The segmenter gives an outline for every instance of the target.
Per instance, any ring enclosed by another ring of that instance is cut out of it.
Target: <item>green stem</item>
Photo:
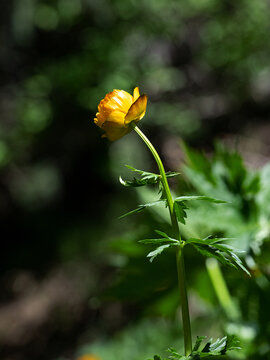
[[[187,292],[185,271],[184,258],[183,247],[180,245],[177,249],[176,257],[177,265],[178,278],[181,301],[182,316],[183,324],[184,339],[185,349],[185,355],[187,356],[191,353],[192,349],[192,342],[190,320],[188,300]],[[174,203],[168,183],[163,164],[156,150],[152,144],[149,140],[139,128],[135,125],[132,126],[136,132],[141,138],[145,143],[151,152],[158,166],[164,191],[166,195],[167,200],[172,224],[173,233],[175,238],[180,240],[181,242],[181,238],[177,219],[175,214],[174,207]]]

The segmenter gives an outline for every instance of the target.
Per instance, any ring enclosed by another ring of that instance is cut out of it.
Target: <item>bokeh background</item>
[[[187,268],[193,326],[193,335],[222,336],[225,332],[239,335],[243,352],[234,358],[245,359],[270,359],[269,295],[270,169],[270,100],[270,2],[266,0],[12,0],[0,2],[0,288],[0,351],[2,360],[73,360],[84,354],[104,360],[128,359],[135,360],[150,358],[156,353],[163,354],[169,346],[182,350],[182,334],[173,254],[160,256],[159,260],[150,265],[145,257],[148,249],[137,243],[139,239],[151,237],[154,229],[168,229],[167,210],[156,208],[122,220],[116,218],[147,200],[157,198],[156,188],[125,189],[118,183],[118,176],[132,177],[124,165],[156,171],[155,163],[135,133],[113,143],[100,138],[101,132],[92,122],[100,100],[114,88],[131,92],[136,85],[149,96],[147,115],[140,125],[160,152],[167,170],[180,171],[182,175],[171,182],[175,193],[213,195],[231,202],[227,206],[200,204],[192,205],[188,213],[189,219],[182,231],[184,237],[215,235],[234,237],[234,245],[246,251],[243,259],[252,273],[252,278],[232,269],[221,268],[236,310],[231,312],[222,307],[208,275],[203,258],[191,249],[186,254]]]

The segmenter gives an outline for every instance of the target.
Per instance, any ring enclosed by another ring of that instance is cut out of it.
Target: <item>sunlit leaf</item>
[[[185,203],[186,202],[179,202],[175,201],[174,204],[174,211],[177,218],[179,222],[185,224],[185,219],[187,216],[186,211],[184,210],[188,209],[188,208]]]
[[[249,272],[244,265],[239,257],[234,252],[243,252],[242,250],[236,249],[230,245],[224,244],[221,242],[228,240],[232,240],[227,238],[222,238],[218,239],[214,238],[213,239],[208,237],[209,238],[203,239],[189,238],[184,244],[190,244],[203,255],[207,257],[211,257],[215,258],[220,262],[225,265],[226,265],[243,270],[246,274],[250,276]]]
[[[220,203],[227,203],[226,201],[207,196],[181,196],[174,199],[176,200],[174,201],[178,202],[194,200],[206,201],[219,204]]]
[[[156,256],[161,254],[163,251],[171,246],[170,244],[165,244],[167,245],[162,245],[157,248],[149,253],[148,253],[147,257],[151,258],[150,259],[150,263],[151,262],[155,259]]]
[[[150,203],[148,203],[143,205],[139,205],[138,208],[135,209],[131,211],[120,216],[119,219],[121,219],[129,215],[143,211],[146,208],[151,207],[157,205],[158,205],[165,202],[165,200],[160,200]]]

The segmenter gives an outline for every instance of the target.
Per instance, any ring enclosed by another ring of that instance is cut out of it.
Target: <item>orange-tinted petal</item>
[[[135,87],[137,88],[134,88],[133,95],[133,102],[134,102],[138,99],[140,95],[139,91],[139,87]]]
[[[87,355],[83,355],[76,359],[79,360],[99,360],[101,359],[97,356],[93,355],[89,354],[91,355],[85,354]]]
[[[139,96],[139,97],[132,105],[128,111],[127,115],[125,117],[125,125],[127,125],[131,122],[134,121],[138,122],[140,120],[144,117],[146,111],[147,101],[147,96],[143,94],[144,95]]]
[[[119,125],[120,126],[125,126],[125,114],[122,112],[118,110],[114,110],[116,111],[112,111],[107,117],[106,121],[114,122],[114,123]]]
[[[114,141],[119,139],[125,135],[133,129],[130,127],[124,127],[122,124],[122,126],[114,122],[108,121],[107,121],[103,124],[102,128],[105,132],[106,133],[102,136],[105,137],[107,137],[110,141]]]
[[[94,122],[97,126],[102,127],[103,124],[105,120],[99,112],[97,112],[96,115],[95,119],[94,117]]]
[[[111,107],[118,108],[118,110],[122,111],[126,113],[130,107],[133,101],[133,97],[127,92],[123,90],[112,90],[114,91],[109,94],[111,94],[109,98],[109,104]]]

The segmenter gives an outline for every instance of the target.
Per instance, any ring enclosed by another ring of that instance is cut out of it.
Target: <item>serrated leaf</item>
[[[220,339],[214,341],[211,339],[207,341],[205,345],[202,345],[202,342],[207,338],[204,336],[198,336],[192,351],[189,356],[182,356],[173,348],[167,349],[171,354],[170,359],[175,360],[202,360],[200,359],[209,360],[223,360],[228,359],[227,354],[226,356],[227,351],[232,350],[236,350],[240,349],[238,346],[239,342],[235,336],[226,336]],[[202,350],[199,348],[202,347]]]
[[[133,171],[143,176],[152,175],[159,176],[159,174],[157,174],[149,172],[143,170],[137,169],[129,165],[125,165],[126,167],[132,171]]]
[[[148,172],[134,168],[134,167],[127,165],[125,166],[134,172],[138,173],[141,177],[140,179],[139,179],[135,177],[131,180],[123,180],[123,179],[120,175],[119,180],[120,182],[123,186],[128,187],[138,187],[146,185],[159,183],[160,179],[161,178],[159,174]]]
[[[206,339],[206,336],[197,336],[197,338],[193,348],[193,351],[197,351],[199,348],[203,340]]]
[[[133,180],[124,180],[120,175],[119,180],[120,182],[123,186],[128,187],[138,187],[151,184],[154,184],[158,183],[159,179],[158,177],[149,175],[149,176],[141,178],[143,179],[138,179],[134,177]]]
[[[146,256],[150,258],[150,262],[152,262],[158,254],[159,256],[163,251],[171,246],[170,244],[165,244],[160,246],[154,250],[147,254],[148,255]]]
[[[202,255],[215,258],[220,262],[225,265],[227,265],[236,269],[239,268],[243,271],[250,276],[249,271],[245,267],[241,260],[235,253],[239,249],[235,250],[232,246],[224,244],[220,244],[220,239],[197,239],[191,238],[186,241],[186,244],[190,244],[198,250]],[[227,240],[226,238],[222,238],[223,241]]]
[[[136,213],[143,211],[145,208],[154,206],[165,202],[165,200],[160,200],[150,203],[148,203],[143,205],[139,205],[138,208],[135,209],[131,211],[120,216],[119,219],[121,219],[125,217],[133,214]]]
[[[155,232],[159,235],[163,238],[145,239],[137,241],[143,244],[156,244],[169,243],[172,245],[179,245],[179,240],[169,237],[169,235],[164,232],[163,232],[159,230],[155,230]]]
[[[169,243],[178,244],[179,242],[177,240],[170,238],[165,237],[167,238],[150,239],[146,239],[140,240],[137,242],[144,244],[154,244],[158,245],[156,244]]]
[[[188,357],[185,357],[179,354],[176,349],[172,348],[169,348],[168,351],[171,355],[174,355],[169,357],[172,359],[177,359],[181,360],[188,359]]]
[[[159,230],[155,230],[155,232],[159,235],[164,237],[165,238],[170,238],[169,235],[164,232],[163,232]]]
[[[222,200],[207,196],[183,196],[175,198],[175,201],[178,202],[194,200],[206,201],[219,204],[220,203],[227,203],[226,201]]]
[[[171,178],[177,176],[181,175],[180,174],[179,172],[175,172],[169,171],[165,173],[165,174],[167,178]]]
[[[174,205],[174,211],[177,218],[181,223],[185,224],[185,219],[187,216],[186,211],[184,210],[188,209],[188,208],[184,202],[176,202],[175,200]]]
[[[226,336],[221,339],[217,339],[215,342],[210,345],[210,352],[217,352],[217,354],[219,353],[223,355],[223,350],[226,350],[227,336]]]
[[[239,341],[236,337],[235,335],[228,335],[227,338],[226,350],[228,351],[231,350],[239,350],[242,348],[240,347],[239,346],[240,342]]]
[[[249,276],[251,276],[250,272],[249,272],[243,264],[241,260],[235,253],[231,252],[230,253],[230,254],[233,258],[238,266]]]
[[[191,238],[187,239],[185,243],[188,244],[194,243],[207,245],[216,244],[220,243],[220,242],[232,240],[232,238],[214,238],[208,237],[203,239],[195,238]],[[230,246],[228,245],[227,245],[225,246]]]
[[[204,347],[201,352],[204,353],[209,353],[210,349],[211,341],[208,341]]]
[[[195,244],[191,244],[195,247],[195,249],[199,251],[203,256],[216,258],[217,260],[223,264],[234,268],[237,269],[237,266],[228,260],[222,253],[217,250],[216,250],[208,245],[204,246],[204,245]]]

